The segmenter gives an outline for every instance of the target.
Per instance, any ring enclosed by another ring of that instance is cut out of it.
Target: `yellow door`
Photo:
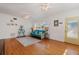
[[[66,19],[66,23],[65,26],[66,24],[65,31],[65,42],[66,42],[79,45],[79,18],[77,17],[71,17]]]

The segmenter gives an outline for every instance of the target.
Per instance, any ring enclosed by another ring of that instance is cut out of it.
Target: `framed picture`
[[[59,26],[59,20],[54,20],[54,25],[55,27]]]

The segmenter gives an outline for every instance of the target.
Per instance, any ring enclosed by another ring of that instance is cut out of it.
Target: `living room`
[[[3,42],[0,45],[2,48],[0,50],[0,54],[5,55],[78,55],[79,53],[79,40],[76,39],[79,39],[78,28],[79,30],[78,26],[79,26],[78,24],[79,22],[78,18],[79,20],[79,4],[77,3],[0,3],[0,42]]]

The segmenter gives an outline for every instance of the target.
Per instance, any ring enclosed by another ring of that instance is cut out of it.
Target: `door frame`
[[[67,17],[65,20],[65,32],[64,30],[65,34],[65,37],[64,42],[70,43],[74,44],[79,45],[79,20],[78,21],[78,40],[77,38],[78,41],[73,40],[71,41],[69,40],[68,42],[67,33],[67,22],[70,18],[70,21],[72,19],[76,20],[74,19],[79,19],[79,18],[79,16],[70,16],[72,17]]]

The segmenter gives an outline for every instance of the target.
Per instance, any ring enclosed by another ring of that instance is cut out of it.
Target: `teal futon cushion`
[[[45,30],[36,30],[32,32],[31,31],[31,36],[34,36],[41,37],[42,34],[45,33]]]

